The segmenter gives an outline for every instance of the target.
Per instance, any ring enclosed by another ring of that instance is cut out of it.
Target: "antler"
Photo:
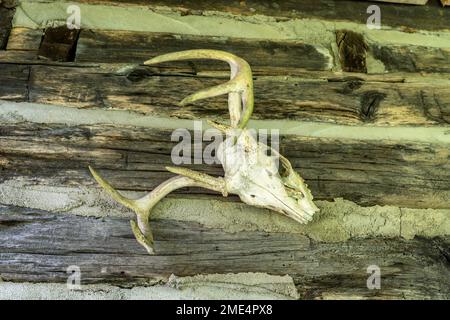
[[[165,181],[148,194],[138,199],[130,199],[123,196],[116,190],[91,167],[89,165],[89,170],[95,179],[112,197],[115,200],[121,204],[135,211],[137,218],[137,223],[132,220],[130,221],[133,233],[140,244],[145,247],[149,254],[154,254],[153,244],[154,245],[152,232],[149,223],[149,219],[152,208],[163,198],[171,192],[177,189],[190,186],[205,188],[220,192],[226,197],[225,183],[222,177],[215,178],[203,173],[198,172],[183,168],[166,167],[167,171],[180,174]]]
[[[245,60],[227,52],[215,50],[185,50],[187,51],[176,52],[163,55],[153,58],[143,63],[146,65],[151,65],[169,61],[173,61],[199,59],[212,59],[224,61],[230,64],[231,72],[230,81],[222,84],[199,91],[183,99],[180,103],[181,106],[203,99],[229,93],[228,102],[231,124],[232,128],[245,128],[250,118],[253,111],[254,100],[253,95],[253,85],[252,72],[250,66]]]

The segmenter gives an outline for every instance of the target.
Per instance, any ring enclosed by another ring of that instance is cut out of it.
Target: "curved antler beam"
[[[245,128],[250,118],[253,111],[254,100],[253,95],[253,82],[251,69],[249,65],[245,60],[227,52],[216,50],[203,50],[189,50],[165,54],[151,59],[144,62],[145,65],[152,65],[170,61],[174,61],[200,59],[211,59],[225,61],[230,65],[231,71],[230,81],[216,86],[199,91],[187,97],[180,102],[181,106],[203,99],[229,93],[228,101],[231,124],[232,128]]]

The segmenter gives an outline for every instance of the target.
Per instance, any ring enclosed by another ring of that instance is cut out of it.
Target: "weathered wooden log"
[[[34,29],[26,28],[16,27],[12,29],[8,39],[6,49],[9,51],[32,51],[36,53],[36,59],[37,57],[37,53],[41,44],[44,33],[43,29]]]
[[[450,107],[450,91],[449,80],[437,78],[409,78],[401,75],[384,78],[380,76],[353,76],[328,73],[319,74],[303,72],[303,76],[286,78],[274,77],[258,77],[254,80],[256,105],[253,119],[274,120],[283,119],[326,122],[344,124],[407,125],[440,125],[449,123]],[[220,120],[228,118],[226,103],[226,97],[217,97],[181,108],[176,105],[185,97],[197,90],[223,82],[224,78],[195,76],[185,69],[182,73],[156,68],[137,67],[123,71],[123,66],[111,65],[94,67],[78,66],[69,67],[42,65],[0,64],[2,84],[0,88],[0,99],[55,104],[80,108],[95,108],[122,109],[158,116],[166,116],[190,119],[209,118]]]
[[[6,47],[8,38],[11,30],[11,26],[12,20],[14,13],[14,8],[12,4],[8,5],[9,1],[5,1],[5,3],[0,3],[0,50],[4,50]]]
[[[37,180],[44,185],[96,185],[86,167],[91,164],[118,189],[149,191],[171,175],[164,167],[173,165],[170,152],[177,142],[171,142],[171,130],[124,126],[94,125],[71,126],[55,124],[24,123],[18,124],[3,124],[0,129],[0,154],[1,182],[18,176],[30,180]],[[412,142],[309,137],[287,135],[280,138],[281,153],[285,155],[306,180],[316,199],[330,199],[341,197],[363,205],[385,204],[416,208],[448,208],[450,195],[449,178],[448,145]],[[190,167],[215,175],[222,174],[221,165],[190,165]],[[180,192],[210,193],[203,189],[181,189]]]
[[[75,265],[81,268],[81,283],[107,283],[130,286],[167,278],[173,273],[179,276],[212,273],[263,272],[278,275],[288,274],[292,276],[302,297],[311,299],[338,296],[369,298],[425,298],[448,299],[450,295],[448,283],[450,272],[448,252],[449,238],[431,240],[417,239],[409,241],[397,239],[376,239],[352,240],[345,243],[317,243],[300,234],[254,232],[226,233],[218,229],[210,229],[194,223],[165,220],[154,221],[157,254],[151,257],[135,242],[127,219],[85,217],[20,208],[2,206],[0,210],[0,277],[5,281],[67,282],[67,267]],[[366,269],[372,265],[379,266],[381,273],[381,290],[369,290],[366,283],[369,276]]]
[[[229,75],[227,65],[204,61],[168,64],[150,68],[139,65],[144,60],[166,52],[202,47],[230,51],[248,60],[254,70],[257,107],[253,118],[261,120],[290,120],[346,124],[351,128],[414,125],[440,130],[450,122],[450,51],[444,46],[396,45],[366,41],[362,35],[356,35],[357,47],[343,32],[337,43],[343,69],[354,73],[331,73],[339,64],[333,61],[333,43],[320,45],[292,40],[274,40],[223,38],[127,31],[84,30],[72,33],[67,44],[64,30],[14,28],[6,45],[14,6],[5,8],[1,2],[0,11],[0,99],[61,105],[73,108],[126,110],[162,118],[225,120],[228,116],[224,96],[180,109],[176,103],[193,91],[223,82]],[[319,243],[302,234],[252,231],[230,233],[198,224],[164,219],[153,221],[156,255],[151,257],[135,242],[127,218],[89,217],[0,205],[0,281],[66,282],[68,266],[80,266],[82,284],[105,283],[123,286],[144,285],[167,279],[172,273],[181,276],[212,273],[262,272],[279,275],[291,274],[302,298],[356,297],[361,298],[427,298],[450,299],[449,237],[430,239],[354,239],[339,243]],[[14,113],[0,115],[0,187],[29,184],[41,187],[91,187],[96,185],[86,167],[92,165],[119,190],[149,191],[172,175],[163,167],[173,165],[170,155],[175,142],[170,139],[171,130],[118,124],[67,124],[52,117],[51,123],[32,122]],[[281,136],[281,151],[306,180],[316,198],[327,200],[339,197],[364,205],[391,205],[414,208],[450,208],[450,169],[448,144],[431,139],[373,139],[289,134]],[[94,0],[89,4],[145,5],[146,9],[167,4],[173,12],[200,16],[205,10],[242,15],[264,14],[279,20],[298,18],[317,18],[323,21],[348,21],[366,24],[367,2],[324,0],[319,7],[315,1],[284,1],[280,3],[206,1],[184,2],[165,0],[149,3],[145,0]],[[435,2],[425,8],[379,4],[383,13],[382,25],[397,27],[405,32],[450,29],[450,11],[440,8]],[[379,60],[387,71],[410,74],[368,75],[354,72],[367,72],[366,53]],[[381,290],[369,290],[366,285],[370,265],[379,266],[381,273]],[[223,174],[220,165],[184,165],[214,175]],[[181,189],[194,197],[222,197],[201,189]],[[399,208],[400,221],[398,234],[402,235],[402,212]],[[441,74],[422,76],[416,72],[435,72]]]
[[[396,3],[405,4],[422,5],[423,5],[427,4],[428,0],[376,0],[374,1],[383,2]]]
[[[233,53],[247,61],[252,67],[252,71],[267,70],[269,66],[271,71],[288,74],[291,69],[322,70],[329,70],[333,67],[332,55],[330,51],[324,47],[293,40],[280,41],[263,39],[249,39],[216,37],[161,33],[124,31],[82,30],[77,46],[76,61],[81,62],[135,63],[140,63],[152,57],[166,53],[199,48],[221,50]],[[195,73],[204,70],[228,70],[229,66],[225,63],[207,61],[191,61],[174,65],[190,66]]]
[[[348,21],[365,24],[368,18],[367,9],[369,5],[366,1],[352,0],[322,0],[319,6],[316,0],[265,2],[255,0],[248,0],[244,2],[221,0],[209,0],[182,2],[175,0],[165,0],[153,1],[150,5],[147,0],[128,0],[124,1],[112,0],[79,0],[78,2],[119,5],[143,5],[150,7],[166,6],[183,14],[201,14],[205,11],[217,11],[231,14],[248,15],[254,15],[261,14],[273,17],[284,18],[314,18],[335,21]],[[383,13],[383,25],[397,27],[405,27],[414,30],[450,30],[450,12],[441,7],[437,1],[431,1],[425,6],[406,6],[402,4],[382,3],[377,4]]]
[[[50,54],[42,52],[48,47],[53,50],[68,50],[76,45],[76,54],[71,50],[71,57],[54,58],[53,60],[67,60],[85,63],[117,63],[138,64],[152,57],[165,53],[189,49],[204,48],[223,50],[236,54],[249,62],[255,75],[295,75],[305,70],[330,70],[338,67],[329,44],[306,43],[298,40],[278,40],[234,38],[134,31],[82,30],[79,36],[71,30],[49,28],[45,31],[49,35],[53,33],[74,34],[66,45],[62,41],[43,36],[42,30],[17,27],[12,30],[9,39],[7,49],[17,51],[35,51],[36,55],[32,59],[37,60],[39,49],[41,57]],[[366,52],[378,60],[388,72],[434,72],[449,73],[450,51],[445,45],[435,47],[389,43],[380,43],[366,40],[363,35],[349,30],[336,30],[336,41],[343,71],[367,72],[366,61]],[[224,63],[211,62],[206,60],[173,63],[161,65],[190,70],[193,75],[206,71],[228,70],[228,66]],[[358,51],[358,57],[350,57]],[[358,43],[353,42],[358,37]],[[357,65],[352,66],[351,61]]]

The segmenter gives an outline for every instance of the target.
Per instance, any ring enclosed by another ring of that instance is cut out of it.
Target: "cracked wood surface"
[[[181,2],[177,0],[163,0],[153,1],[150,5],[147,0],[78,0],[78,2],[118,5],[143,5],[150,7],[166,6],[182,14],[202,15],[206,11],[216,11],[226,13],[250,16],[255,15],[264,15],[282,19],[297,18],[313,18],[334,21],[347,21],[366,24],[368,16],[366,12],[370,3],[358,0],[321,0],[319,6],[316,0],[307,0],[297,1],[293,0],[266,2],[255,0],[237,1],[219,0],[185,1]],[[427,5],[417,7],[400,4],[384,3],[375,3],[381,8],[383,25],[414,30],[450,30],[450,12],[444,8],[436,1],[429,1]]]
[[[162,54],[184,50],[203,48],[230,52],[246,60],[252,68],[253,72],[260,73],[271,72],[281,74],[289,74],[297,69],[316,70],[329,70],[333,65],[331,53],[325,47],[294,40],[279,41],[275,40],[203,36],[164,33],[121,31],[89,30],[83,30],[78,41],[76,57],[76,61],[82,62],[133,63],[141,63],[151,58]],[[168,64],[190,67],[194,73],[206,70],[229,70],[228,64],[210,60],[194,61],[175,63]]]
[[[76,44],[76,51],[72,58],[79,62],[126,63],[140,63],[152,57],[166,53],[189,49],[203,48],[223,50],[234,53],[249,62],[255,75],[294,75],[303,70],[333,70],[339,66],[334,60],[334,53],[330,48],[332,44],[322,45],[295,40],[248,39],[240,38],[190,35],[150,32],[94,30],[82,30],[74,40]],[[355,72],[367,72],[365,50],[381,63],[388,72],[434,72],[446,74],[450,71],[450,49],[446,47],[430,47],[422,45],[387,44],[365,39],[363,35],[347,30],[336,30],[337,35],[336,42],[341,59],[341,65],[343,70]],[[12,29],[7,49],[21,53],[25,50],[37,52],[44,49],[39,45],[44,31],[17,27]],[[205,61],[178,62],[165,65],[180,67],[190,70],[194,75],[203,71],[228,70],[228,66],[224,63]],[[354,37],[348,37],[346,41],[341,41],[344,34],[353,34],[358,36],[360,44],[355,47]],[[59,51],[68,45],[56,42],[49,47]],[[359,57],[349,58],[342,58],[343,51],[348,55],[364,51]],[[36,60],[37,55],[32,56],[30,51],[30,59]],[[48,28],[47,33],[57,29]],[[357,65],[349,65],[349,61]],[[73,32],[66,29],[66,33]]]
[[[14,8],[9,6],[6,6],[6,3],[4,3],[0,2],[0,50],[4,50],[6,47],[10,33],[11,29],[11,25],[14,13]]]
[[[117,189],[149,191],[174,174],[165,171],[165,166],[172,165],[171,150],[178,142],[171,142],[171,130],[107,125],[89,125],[69,126],[62,124],[40,124],[23,122],[18,124],[4,123],[0,129],[0,182],[13,178],[20,178],[31,183],[53,186],[66,186],[97,185],[86,168],[90,164]],[[331,199],[339,197],[364,205],[392,205],[415,208],[448,208],[450,195],[449,184],[448,145],[412,142],[325,138],[286,135],[280,137],[280,150],[305,179],[316,199]],[[183,165],[214,175],[223,175],[221,165]],[[204,189],[189,188],[178,191],[183,193],[208,194],[212,193]],[[204,147],[211,142],[204,142]]]
[[[166,220],[153,221],[157,254],[151,257],[136,242],[131,232],[128,219],[82,217],[60,213],[53,213],[25,208],[1,206],[0,211],[0,276],[4,281],[67,282],[67,266],[74,265],[81,267],[81,284],[96,283],[107,283],[130,286],[150,283],[155,280],[167,279],[172,273],[181,276],[218,273],[263,272],[276,275],[288,274],[293,278],[301,297],[309,299],[333,297],[388,298],[425,298],[450,299],[449,285],[450,269],[448,252],[449,238],[426,240],[418,238],[408,241],[397,239],[375,239],[351,240],[344,243],[317,243],[300,234],[253,232],[227,233],[220,230],[207,228],[195,223]],[[381,270],[381,290],[367,290],[368,266],[376,264]]]
[[[449,80],[423,77],[412,78],[402,75],[389,76],[323,73],[305,72],[300,76],[286,78],[258,76],[254,79],[256,105],[253,119],[279,120],[283,119],[325,122],[352,125],[370,124],[391,126],[400,125],[447,125],[450,120],[450,91]],[[177,72],[158,67],[138,67],[124,71],[122,66],[109,64],[95,67],[81,66],[76,64],[70,67],[58,65],[32,65],[11,63],[13,64],[0,64],[1,72],[0,99],[61,105],[78,108],[98,108],[127,110],[164,117],[175,117],[187,119],[208,119],[224,120],[228,118],[226,97],[221,96],[180,108],[177,104],[186,96],[200,89],[222,83],[224,78],[216,76],[198,76],[190,74],[188,70]]]
[[[125,109],[160,116],[171,116],[190,119],[212,117],[223,119],[227,117],[225,98],[221,97],[200,102],[182,109],[176,107],[177,102],[190,93],[210,85],[218,84],[229,66],[209,61],[174,63],[150,68],[136,65],[149,57],[168,52],[203,46],[231,51],[250,61],[254,72],[257,107],[253,117],[257,119],[282,119],[329,122],[343,124],[406,125],[437,125],[448,124],[450,111],[450,79],[444,74],[437,76],[397,73],[386,75],[365,75],[361,73],[343,73],[323,72],[329,69],[327,49],[295,41],[276,41],[224,38],[126,31],[82,30],[77,45],[75,63],[60,63],[49,60],[38,59],[40,42],[44,35],[43,30],[33,30],[25,28],[14,28],[9,39],[7,50],[0,53],[0,67],[3,71],[0,77],[7,81],[0,90],[0,99],[55,104],[81,108],[92,108]],[[436,48],[393,46],[378,46],[372,43],[370,47],[375,56],[386,63],[387,70],[408,72],[427,71],[445,71],[450,61],[449,51],[445,48]],[[347,69],[365,71],[365,56],[349,58]],[[339,48],[346,55],[354,51],[350,43]],[[61,48],[60,43],[47,43],[46,48]],[[28,71],[28,82],[23,78]],[[323,70],[314,72],[305,70]]]
[[[330,70],[337,65],[333,60],[333,53],[329,47],[292,40],[277,41],[273,40],[241,39],[224,37],[198,36],[144,32],[91,30],[82,30],[78,42],[76,60],[81,62],[140,63],[151,57],[166,53],[189,49],[202,48],[223,50],[234,53],[248,61],[256,73],[265,73],[270,72],[282,75],[295,74],[297,69],[316,70]],[[387,71],[394,72],[439,72],[446,73],[450,72],[450,49],[445,47],[431,47],[416,45],[398,45],[373,42],[366,43],[363,35],[352,33],[359,36],[359,44],[355,48],[350,36],[342,44],[339,35],[336,41],[341,54],[344,46],[350,52],[367,51],[386,66]],[[362,56],[352,60],[358,64],[351,67],[342,61],[343,71],[366,72],[366,57],[365,52]],[[177,65],[188,65],[195,71],[218,69],[218,63],[196,61]],[[352,32],[348,30],[335,30],[338,35],[342,32]],[[223,64],[221,69],[229,67]]]

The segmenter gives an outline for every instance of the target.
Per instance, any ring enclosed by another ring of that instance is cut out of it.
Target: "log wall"
[[[281,128],[280,148],[305,179],[317,200],[330,201],[341,198],[363,207],[383,206],[418,209],[418,215],[450,214],[450,141],[448,137],[450,116],[450,11],[431,1],[425,7],[380,3],[384,29],[378,32],[365,30],[367,2],[324,0],[319,7],[315,1],[285,1],[271,5],[253,1],[151,1],[78,0],[78,5],[93,9],[103,5],[114,13],[125,8],[146,14],[153,12],[195,23],[211,16],[261,26],[285,26],[312,19],[327,27],[314,36],[297,33],[295,37],[251,36],[243,31],[241,36],[225,36],[217,25],[201,34],[142,30],[94,28],[82,25],[81,30],[68,30],[57,21],[46,25],[13,23],[13,15],[25,12],[33,17],[30,4],[37,8],[50,5],[41,1],[0,2],[0,103],[0,176],[0,193],[5,197],[5,185],[18,181],[27,186],[98,189],[86,167],[91,164],[120,191],[147,192],[172,175],[163,168],[171,164],[170,153],[175,143],[169,135],[179,122],[210,119],[227,121],[226,97],[216,97],[180,109],[176,103],[194,91],[224,82],[229,76],[227,65],[209,61],[170,63],[150,67],[142,65],[143,61],[163,53],[194,48],[220,49],[235,53],[248,61],[254,73],[255,105],[252,126]],[[144,285],[172,275],[189,276],[198,274],[254,272],[291,276],[301,298],[316,299],[331,297],[388,298],[450,298],[449,231],[444,227],[437,238],[387,238],[377,232],[366,238],[351,237],[347,242],[320,242],[300,233],[251,230],[234,233],[193,222],[162,219],[153,221],[157,255],[150,256],[135,242],[127,218],[105,217],[105,212],[96,212],[90,217],[77,216],[68,212],[40,210],[26,201],[19,203],[4,203],[0,208],[0,276],[4,281],[25,282],[65,282],[67,265],[82,266],[84,284]],[[366,288],[367,266],[377,264],[383,272],[383,288],[375,292]],[[234,202],[202,189],[190,188],[175,192],[174,198],[190,197]],[[190,168],[216,175],[223,174],[220,166],[191,165]],[[132,115],[143,122],[125,123],[117,114]],[[35,114],[18,111],[21,102],[35,109]],[[102,119],[88,118],[91,111]]]

